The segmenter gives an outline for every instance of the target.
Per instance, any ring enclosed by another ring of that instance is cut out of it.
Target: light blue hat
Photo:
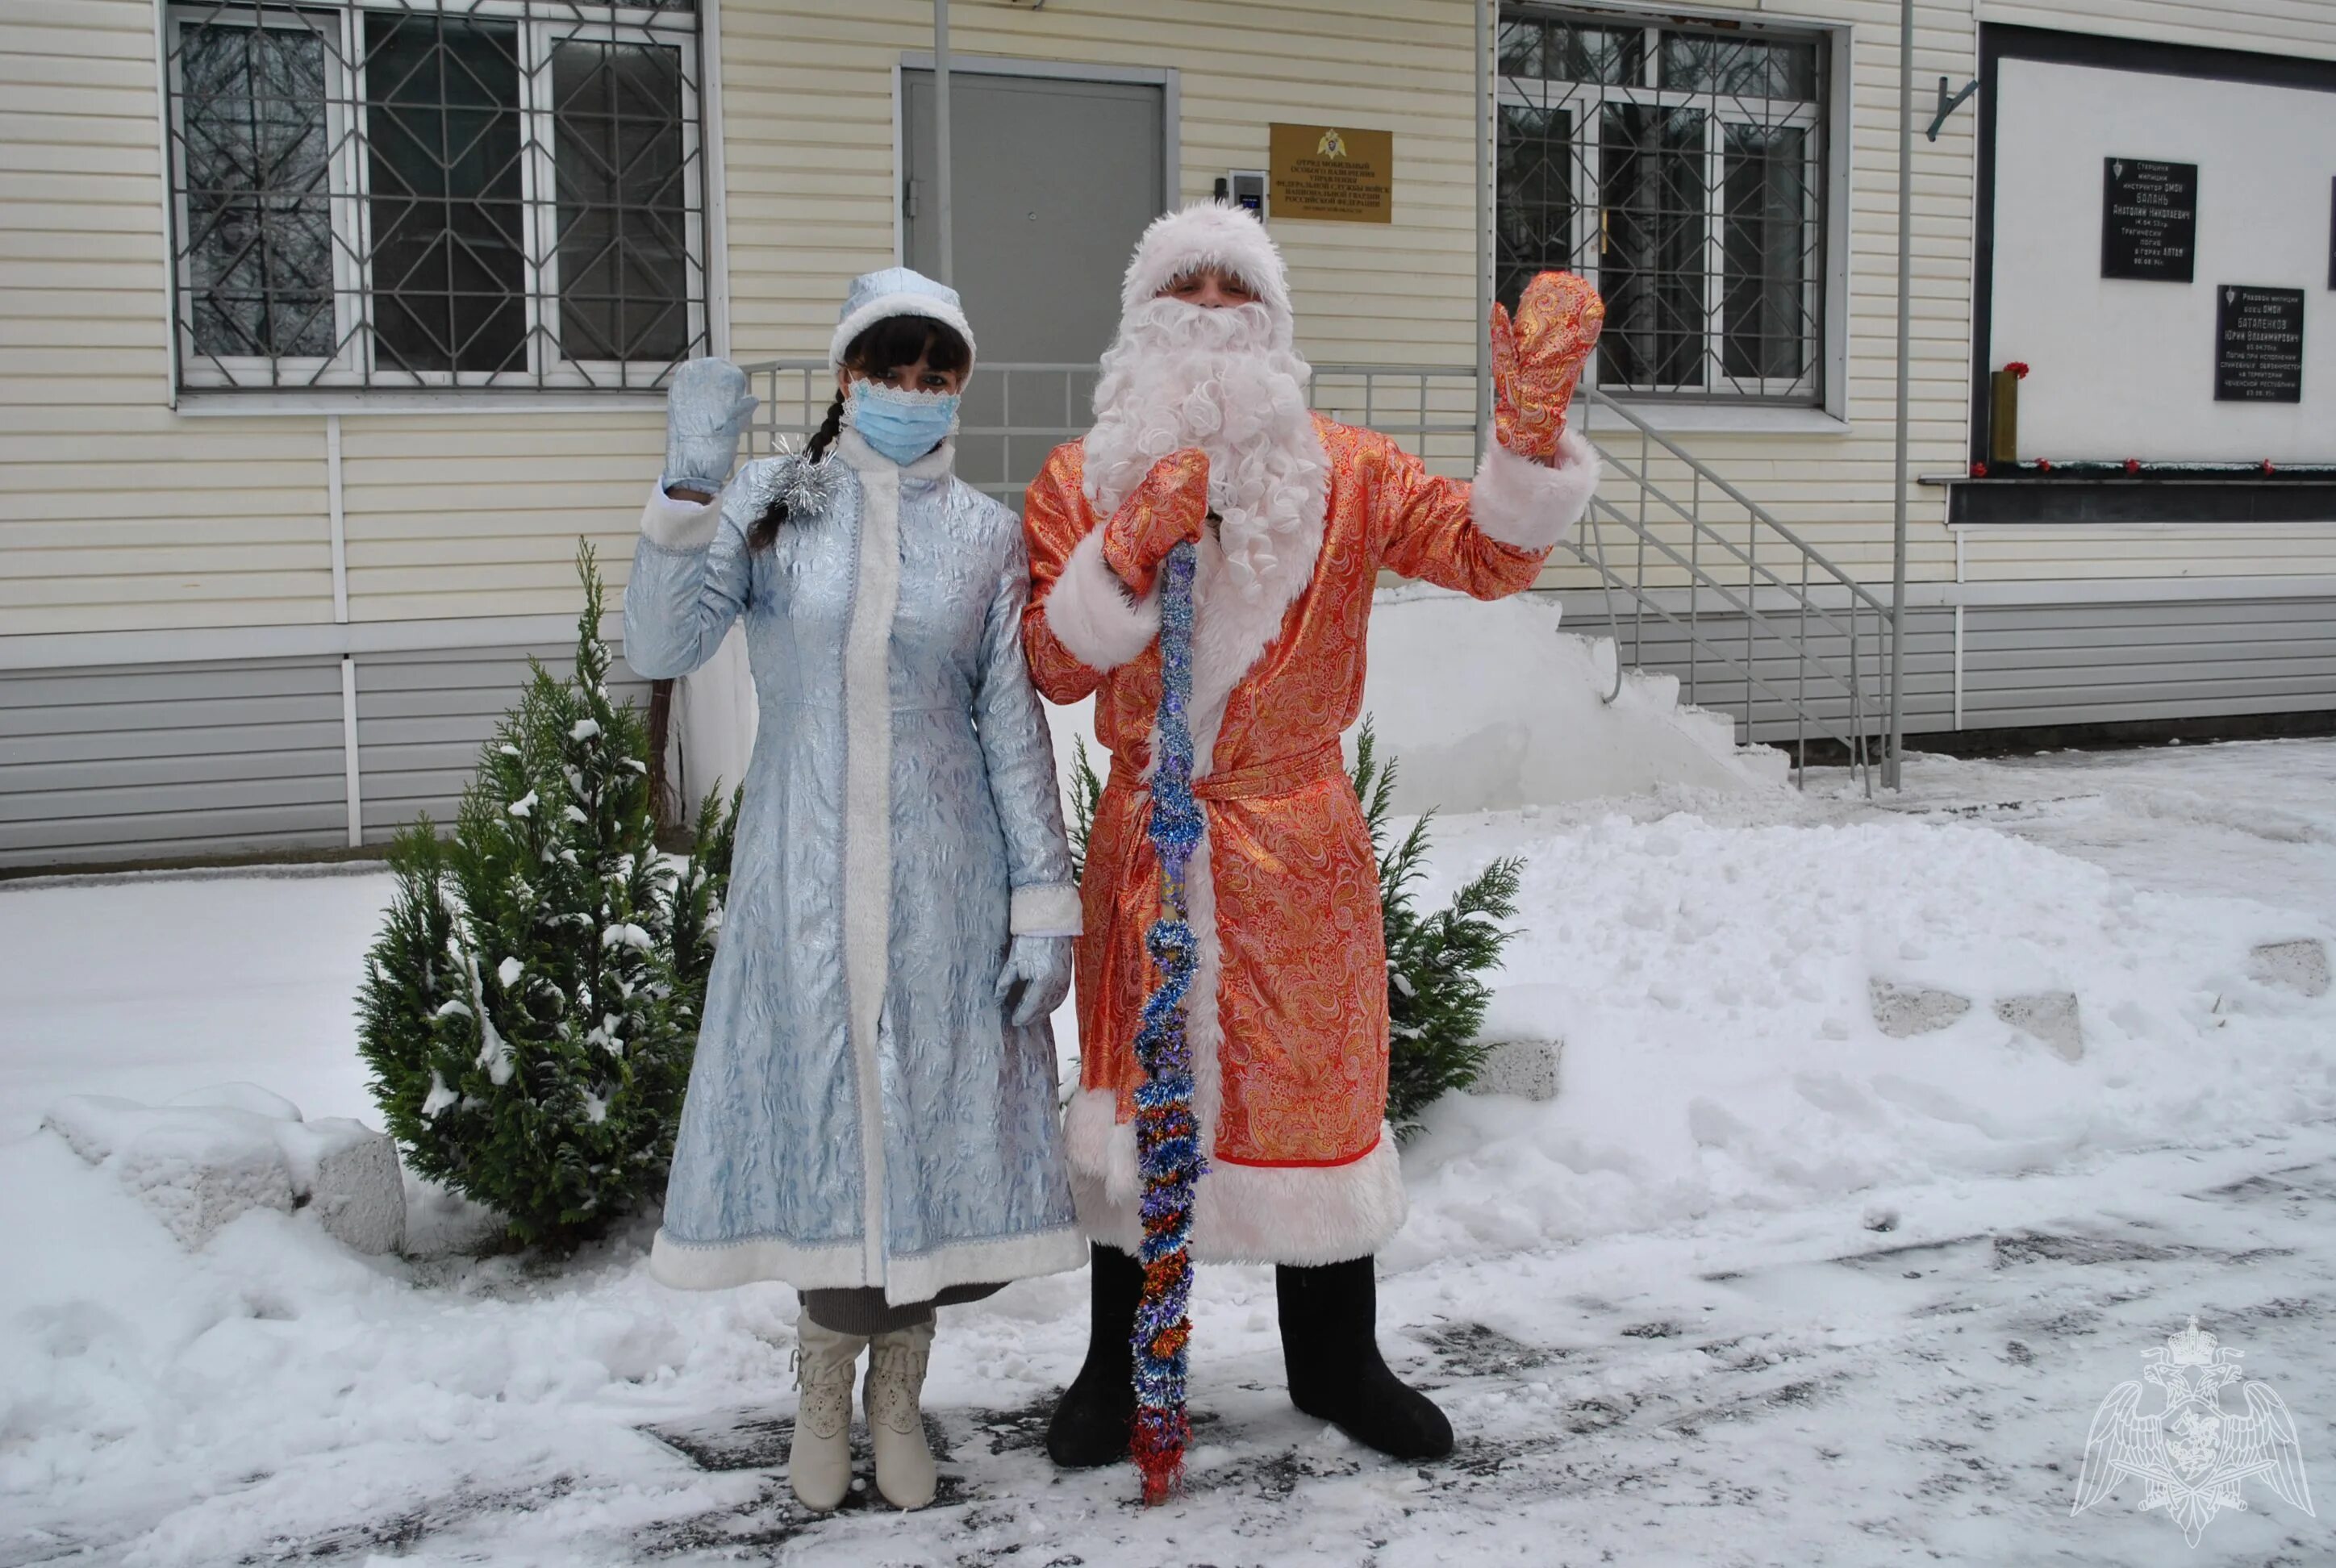
[[[942,322],[963,337],[971,354],[975,340],[957,291],[907,267],[895,267],[862,274],[852,281],[831,344],[830,369],[841,369],[844,355],[852,340],[875,323],[892,317],[917,316]]]

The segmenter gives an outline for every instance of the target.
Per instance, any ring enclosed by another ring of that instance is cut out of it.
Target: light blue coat
[[[1028,579],[1020,525],[1008,511],[953,477],[950,445],[902,468],[845,430],[767,550],[751,554],[745,540],[770,494],[797,482],[794,457],[751,463],[706,507],[652,498],[625,598],[626,658],[643,677],[675,677],[702,666],[741,616],[759,706],[725,914],[651,1270],[667,1284],[706,1289],[771,1277],[806,1288],[881,1286],[891,1302],[926,1300],[944,1287],[1064,1271],[1085,1261],[1061,1151],[1051,1026],[1010,1027],[994,993],[1013,931],[1075,932],[1078,920],[1049,740],[1019,646]]]

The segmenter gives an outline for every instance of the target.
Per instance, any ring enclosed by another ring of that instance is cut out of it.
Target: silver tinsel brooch
[[[823,510],[834,496],[838,477],[834,466],[825,462],[809,462],[801,451],[784,451],[774,456],[748,463],[735,482],[740,490],[741,515],[757,519],[766,514],[774,503],[783,504],[789,518],[815,514]]]

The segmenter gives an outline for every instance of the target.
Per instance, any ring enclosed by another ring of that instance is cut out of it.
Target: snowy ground
[[[0,1563],[984,1563],[2314,1564],[2336,1562],[2331,1529],[2256,1485],[2193,1547],[2127,1484],[2100,1509],[2068,1516],[2093,1410],[2193,1313],[2287,1400],[2312,1480],[2336,1489],[2336,996],[2303,998],[2250,969],[2256,943],[2336,936],[2336,744],[2296,742],[1973,764],[1917,759],[1905,794],[1878,810],[1826,777],[1806,797],[1650,800],[1443,823],[1436,874],[1447,885],[1499,852],[1528,857],[1522,940],[1503,979],[1497,1022],[1567,1042],[1556,1102],[1449,1101],[1406,1156],[1414,1216],[1382,1261],[1382,1339],[1397,1367],[1438,1392],[1464,1437],[1453,1460],[1419,1470],[1384,1463],[1291,1410],[1281,1394],[1270,1271],[1204,1270],[1196,1308],[1192,1487],[1183,1503],[1146,1514],[1124,1474],[1057,1475],[1037,1446],[1046,1409],[1084,1348],[1084,1276],[1027,1282],[945,1317],[927,1403],[945,1458],[943,1502],[924,1514],[804,1516],[784,1485],[793,1298],[781,1287],[683,1296],[647,1280],[639,1230],[556,1271],[510,1259],[356,1260],[299,1216],[248,1214],[193,1255],[37,1124],[44,1105],[77,1091],[153,1100],[224,1079],[259,1081],[316,1115],[368,1116],[348,1002],[388,884],[379,872],[0,888]],[[1866,1010],[1873,979],[1952,989],[1977,1005],[1939,1033],[1888,1039]],[[1995,1018],[1995,999],[2049,989],[2077,995],[2087,1042],[2073,1063]],[[455,1215],[433,1211],[416,1234],[446,1237]]]

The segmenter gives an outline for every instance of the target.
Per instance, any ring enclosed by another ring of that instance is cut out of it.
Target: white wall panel
[[[2014,359],[2032,366],[2019,398],[2022,458],[2336,462],[2336,296],[2330,293],[2331,178],[2336,176],[2336,93],[2011,58],[2000,63],[1994,263],[1991,291],[1991,369]],[[2117,157],[2195,164],[2198,175],[2194,282],[2102,278],[2103,159]],[[2214,402],[2218,285],[2298,287],[2305,292],[2302,403]]]

